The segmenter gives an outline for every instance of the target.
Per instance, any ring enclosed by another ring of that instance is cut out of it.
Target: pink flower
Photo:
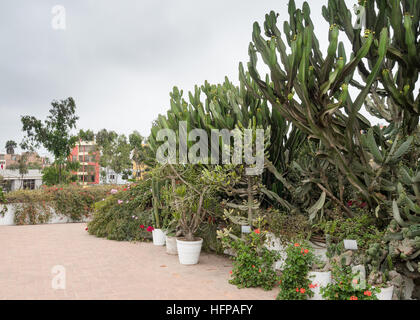
[[[116,194],[118,191],[119,190],[113,189],[109,192],[112,194]]]
[[[356,279],[354,279],[352,280],[353,284],[358,284],[358,280]]]
[[[118,204],[122,204],[124,202],[122,200],[118,200]]]

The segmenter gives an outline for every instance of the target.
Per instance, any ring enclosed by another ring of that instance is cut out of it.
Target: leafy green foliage
[[[246,238],[233,240],[228,236],[222,238],[223,245],[232,249],[235,255],[233,258],[233,268],[231,272],[232,278],[229,282],[241,288],[261,287],[265,290],[271,290],[277,283],[279,278],[274,268],[274,263],[279,259],[279,255],[277,252],[268,250],[264,245],[266,237],[264,232],[260,232],[258,228],[256,230],[245,237]]]
[[[111,190],[112,186],[96,186],[85,188],[75,185],[62,185],[60,186],[44,187],[38,190],[22,190],[10,192],[5,195],[7,203],[15,206],[15,223],[19,225],[26,224],[34,224],[47,222],[53,212],[60,216],[69,218],[74,221],[80,221],[84,218],[88,217],[93,211],[95,203],[106,197],[107,193]]]
[[[132,185],[121,190],[115,193],[116,188],[111,195],[95,204],[95,211],[92,219],[88,224],[88,232],[99,237],[104,237],[111,240],[128,241],[142,240],[151,238],[151,233],[146,230],[149,225],[150,227],[153,223],[151,210],[152,198],[150,190],[152,181],[148,180],[140,181],[138,185]]]
[[[73,98],[69,97],[68,99],[59,101],[54,100],[52,103],[52,107],[49,111],[50,114],[44,122],[32,116],[22,116],[21,121],[23,126],[22,130],[27,134],[20,146],[24,149],[32,149],[41,145],[43,146],[54,155],[55,160],[59,167],[59,183],[61,183],[61,168],[64,162],[65,162],[77,140],[77,136],[71,135],[71,130],[76,127],[76,123],[79,118],[75,114],[76,106]]]
[[[13,150],[17,147],[17,143],[16,142],[12,140],[8,140],[5,145],[7,155],[8,154],[14,154],[15,151]]]
[[[352,273],[351,267],[345,266],[339,266],[335,265],[332,273],[333,283],[328,284],[326,287],[321,287],[320,291],[323,297],[327,300],[377,300],[377,295],[375,294],[379,292],[379,288],[373,288],[368,284],[366,284],[366,288],[363,289],[356,285],[357,283],[357,274]]]
[[[286,250],[287,257],[284,263],[284,266],[280,281],[280,292],[276,299],[283,300],[305,300],[309,297],[312,297],[314,293],[311,289],[310,291],[311,281],[308,276],[310,270],[315,259],[315,257],[310,247],[300,243],[296,243],[288,246]]]
[[[366,213],[359,214],[358,214],[353,218],[337,218],[334,220],[323,222],[314,228],[318,227],[323,230],[324,234],[328,234],[332,243],[338,244],[343,242],[344,239],[349,239],[356,240],[360,250],[367,250],[371,244],[381,242],[385,232],[375,225],[376,222],[374,217]]]

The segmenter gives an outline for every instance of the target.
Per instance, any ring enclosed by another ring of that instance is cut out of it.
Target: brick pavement
[[[166,255],[165,247],[157,247],[150,243],[136,243],[112,241],[91,236],[85,231],[86,223],[39,225],[31,226],[0,226],[0,299],[133,299],[137,300],[148,299],[164,299],[187,300],[193,299],[214,300],[218,299],[222,300],[237,299],[242,300],[275,299],[278,289],[267,292],[261,289],[239,289],[228,283],[231,261],[225,257],[201,253],[200,264],[193,266],[184,266],[179,264],[177,256]],[[64,266],[66,277],[66,289],[52,289],[53,278],[57,276],[52,273],[52,268],[57,265]]]

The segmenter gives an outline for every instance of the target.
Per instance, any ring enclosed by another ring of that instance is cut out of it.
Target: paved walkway
[[[266,299],[275,299],[278,289],[267,292],[261,289],[239,289],[228,283],[231,261],[224,257],[202,253],[199,264],[194,266],[184,266],[179,264],[177,256],[167,255],[164,247],[157,247],[150,243],[135,243],[111,241],[90,236],[85,230],[86,224],[57,224],[53,225],[17,226],[0,226],[0,299],[171,299],[182,300],[197,299],[212,300],[245,299],[249,300]],[[57,281],[61,269],[53,270],[56,265],[65,267],[65,289],[52,289],[52,283],[60,285]]]

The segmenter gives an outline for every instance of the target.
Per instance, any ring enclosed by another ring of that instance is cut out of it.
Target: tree
[[[94,141],[95,137],[95,136],[94,132],[88,129],[87,131],[80,129],[78,135],[78,136],[80,140],[89,142],[90,141]]]
[[[76,123],[79,117],[75,115],[76,106],[73,98],[69,97],[68,99],[59,101],[54,100],[51,104],[52,108],[49,110],[50,114],[44,122],[32,116],[22,116],[21,121],[23,125],[23,131],[27,134],[21,144],[21,148],[33,150],[36,147],[43,146],[54,155],[56,163],[58,167],[58,182],[62,183],[62,170],[67,158],[69,155],[77,140],[77,136],[71,135],[71,130],[76,128]]]
[[[42,170],[42,180],[44,184],[49,186],[56,185],[62,183],[66,184],[77,181],[77,176],[71,173],[73,171],[77,171],[80,165],[80,162],[66,162],[66,165],[62,167],[61,172],[61,179],[60,176],[60,171],[57,163],[47,167]]]
[[[132,153],[132,159],[136,164],[137,169],[141,165],[146,165],[153,166],[155,159],[153,152],[147,144],[145,144],[145,140],[139,132],[135,131],[129,135],[129,141]]]
[[[126,136],[122,134],[117,137],[116,143],[112,145],[112,155],[110,159],[110,167],[116,174],[118,180],[118,175],[122,173],[126,170],[131,168],[132,164],[130,158],[130,153],[131,149],[130,145],[127,141]]]
[[[101,167],[105,168],[105,172],[104,176],[105,183],[107,183],[107,179],[109,175],[109,170],[113,153],[114,152],[113,147],[118,136],[117,132],[112,131],[108,131],[105,129],[101,129],[96,135],[96,144],[99,149],[100,153],[100,159],[99,163]]]
[[[12,140],[8,140],[6,143],[5,147],[6,149],[6,153],[9,154],[14,154],[14,150],[17,146],[17,143],[16,142]]]
[[[21,177],[21,189],[23,189],[23,179],[24,175],[28,173],[27,155],[25,154],[23,154],[18,161],[18,167],[19,173]]]

